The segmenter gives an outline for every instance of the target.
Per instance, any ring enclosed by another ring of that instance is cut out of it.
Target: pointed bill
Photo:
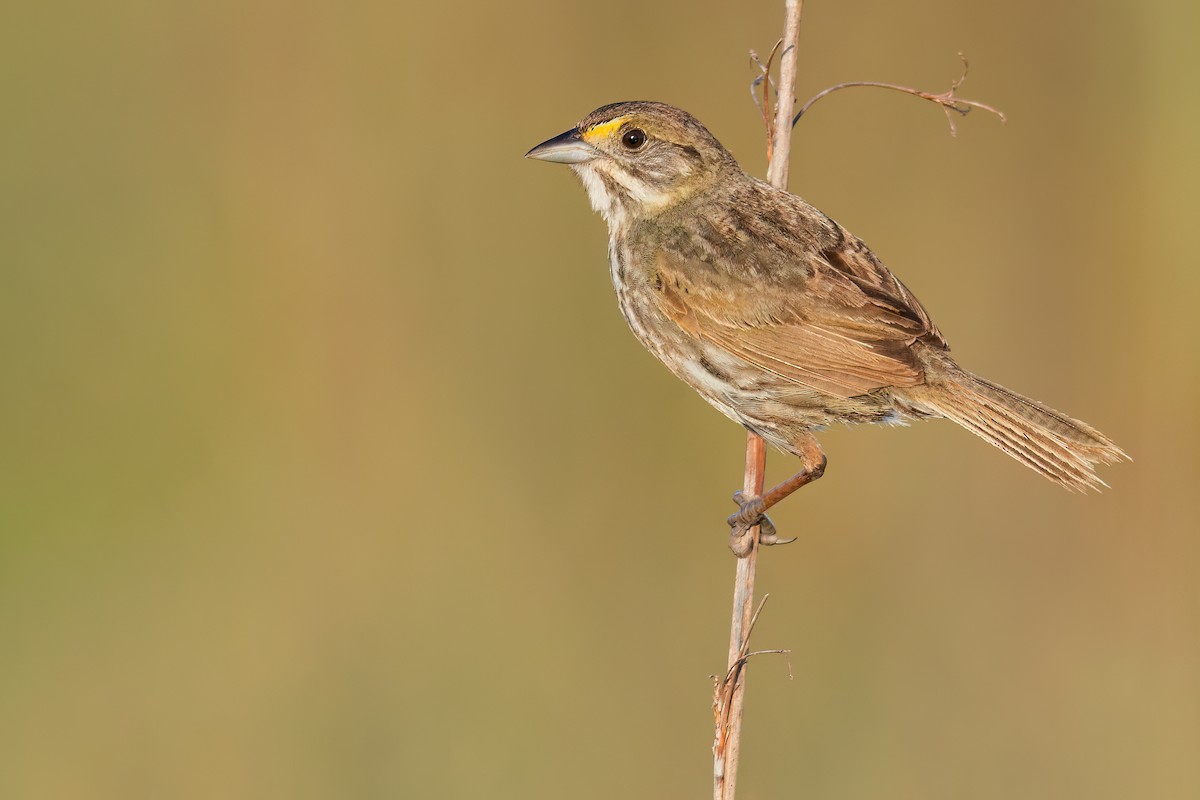
[[[557,163],[572,164],[584,163],[591,160],[599,155],[598,151],[590,145],[583,141],[576,127],[536,146],[526,154],[526,158],[530,158]]]

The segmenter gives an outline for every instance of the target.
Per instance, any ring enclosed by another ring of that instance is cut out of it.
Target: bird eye
[[[636,150],[641,148],[645,143],[647,138],[645,133],[640,129],[634,128],[625,132],[622,136],[621,140],[624,147],[630,150]]]

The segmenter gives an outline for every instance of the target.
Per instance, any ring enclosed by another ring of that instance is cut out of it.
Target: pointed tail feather
[[[1095,472],[1095,466],[1130,459],[1116,444],[1094,428],[1030,399],[955,367],[945,383],[926,386],[910,390],[922,406],[959,424],[1045,477],[1072,491],[1098,490],[1106,485]]]

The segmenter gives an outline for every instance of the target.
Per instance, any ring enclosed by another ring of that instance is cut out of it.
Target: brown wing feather
[[[759,244],[739,247],[738,253],[683,254],[666,245],[658,252],[656,284],[661,310],[682,328],[783,379],[839,397],[852,397],[887,387],[909,387],[924,383],[924,371],[915,342],[946,350],[945,341],[915,297],[860,242],[806,203],[800,218],[810,225],[801,237],[779,229],[760,230]],[[802,237],[819,246],[789,258],[782,244]],[[773,241],[770,233],[779,233],[780,241]]]

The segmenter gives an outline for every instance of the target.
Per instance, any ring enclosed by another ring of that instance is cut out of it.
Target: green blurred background
[[[644,353],[620,320],[609,284],[603,227],[569,172],[520,157],[602,102],[661,98],[696,113],[753,172],[764,171],[762,127],[747,93],[749,47],[766,53],[781,29],[782,3],[420,3],[51,1],[0,10],[0,323],[5,368],[0,493],[0,796],[7,798],[703,798],[710,788],[711,674],[724,669],[732,567],[723,520],[741,475],[743,436]],[[937,107],[895,94],[856,89],[822,101],[796,132],[791,187],[862,236],[926,303],[966,366],[1081,417],[1114,437],[1137,460],[1103,471],[1113,490],[1085,498],[1059,490],[949,423],[827,432],[830,473],[775,515],[799,543],[764,555],[759,584],[772,595],[755,644],[794,649],[790,661],[762,659],[752,669],[740,798],[1192,798],[1200,796],[1200,454],[1197,220],[1200,173],[1200,10],[1180,0],[1126,3],[809,2],[805,7],[798,96],[850,79],[892,80],[940,91],[957,75],[959,49],[973,60],[964,95],[1001,106],[1010,123],[972,113],[953,140]],[[783,477],[795,462],[774,455],[769,477]]]

